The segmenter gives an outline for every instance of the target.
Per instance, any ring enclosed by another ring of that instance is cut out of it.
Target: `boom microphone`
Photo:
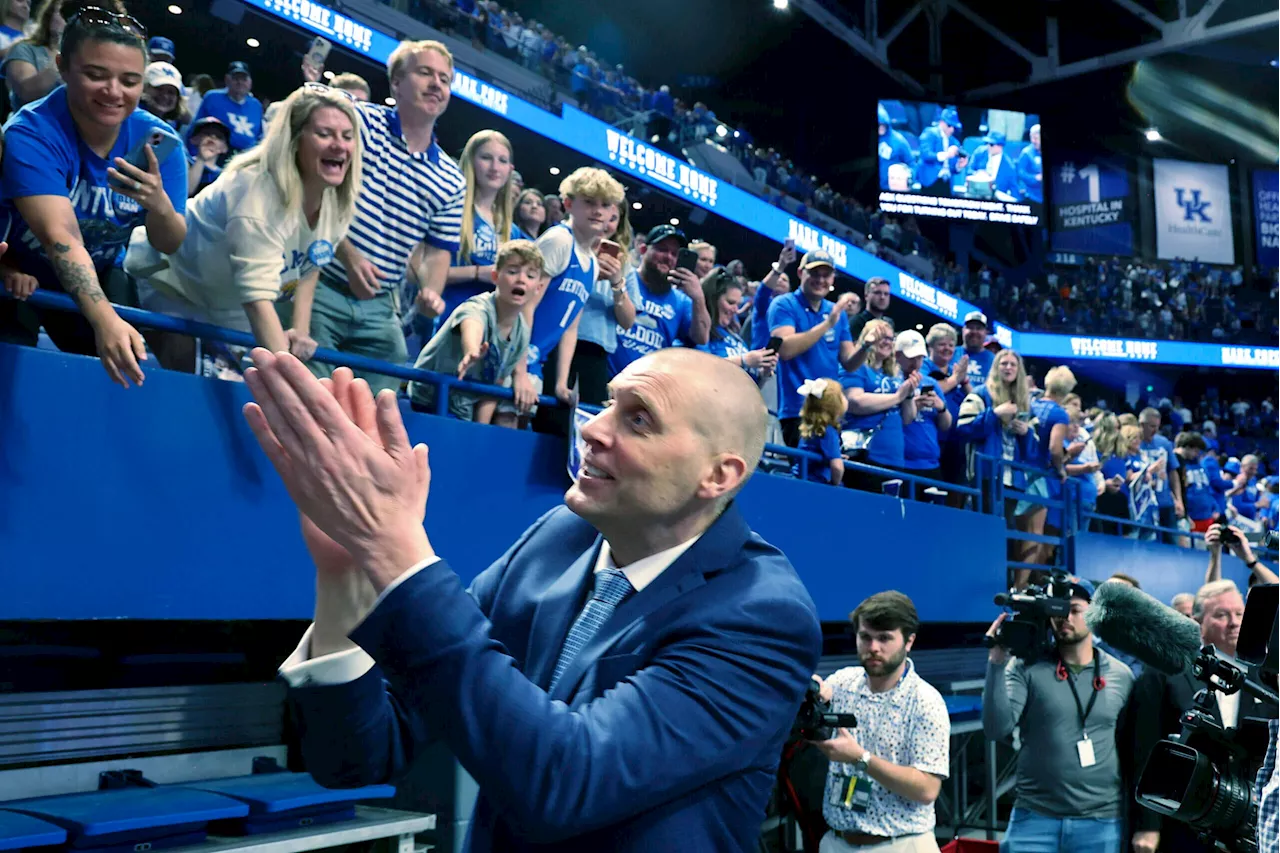
[[[1099,585],[1085,614],[1085,622],[1093,633],[1115,648],[1138,659],[1144,664],[1171,675],[1187,672],[1200,653],[1202,642],[1199,626],[1191,619],[1166,606],[1146,593],[1121,582],[1106,582]]]

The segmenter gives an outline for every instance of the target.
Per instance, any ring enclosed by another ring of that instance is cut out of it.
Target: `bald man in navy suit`
[[[634,361],[611,382],[612,405],[584,426],[581,472],[561,507],[543,516],[468,589],[434,552],[423,527],[429,478],[426,447],[410,447],[393,393],[372,397],[367,386],[342,369],[324,386],[292,356],[255,350],[246,417],[302,512],[304,537],[318,568],[316,619],[281,672],[290,684],[306,766],[321,783],[339,788],[395,779],[432,739],[443,739],[480,787],[467,842],[470,851],[744,851],[754,849],[780,752],[821,651],[821,630],[813,603],[785,556],[752,532],[732,501],[761,458],[768,414],[750,377],[724,360],[689,349],[670,349]]]

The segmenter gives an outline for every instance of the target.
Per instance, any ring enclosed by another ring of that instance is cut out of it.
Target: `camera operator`
[[[1248,567],[1253,574],[1249,581],[1250,585],[1257,583],[1267,584],[1280,582],[1280,576],[1260,562],[1256,557],[1244,533],[1235,527],[1216,523],[1211,525],[1205,533],[1205,542],[1209,550],[1209,562],[1205,578],[1205,584],[1221,580],[1221,558],[1224,545]]]
[[[983,728],[987,739],[1007,741],[1017,726],[1021,741],[1017,764],[1016,797],[1002,849],[1008,853],[1121,853],[1121,827],[1124,792],[1115,732],[1134,683],[1128,666],[1096,647],[1083,617],[1094,592],[1088,581],[1072,580],[1070,616],[1051,618],[1057,651],[1033,663],[1010,657],[1006,648],[991,647],[982,703]],[[1001,613],[987,634],[994,638],[1006,615]]]
[[[873,849],[879,853],[935,853],[939,850],[933,834],[935,823],[934,802],[949,771],[950,720],[942,695],[918,675],[908,657],[920,623],[913,602],[901,592],[886,591],[868,597],[851,614],[861,666],[842,668],[822,684],[822,698],[830,702],[833,713],[856,713],[858,724],[854,732],[841,728],[831,740],[814,743],[830,760],[823,802],[823,815],[831,830],[821,841],[820,853]]]
[[[1194,697],[1204,686],[1187,670],[1173,677],[1149,666],[1135,686],[1131,712],[1134,728],[1135,769],[1140,771],[1158,741],[1180,731],[1182,713],[1193,707]],[[1202,586],[1195,596],[1192,618],[1200,623],[1202,641],[1233,657],[1244,612],[1244,601],[1235,583],[1229,580],[1215,580]],[[1150,810],[1140,808],[1132,815],[1134,853],[1196,853],[1212,849],[1197,839],[1196,832],[1185,824],[1161,816]],[[1236,728],[1247,719],[1267,719],[1269,714],[1263,703],[1243,691],[1232,695],[1216,693],[1216,703],[1212,708],[1216,722],[1227,728]],[[1221,552],[1220,531],[1212,531],[1218,534],[1210,544],[1211,552]]]

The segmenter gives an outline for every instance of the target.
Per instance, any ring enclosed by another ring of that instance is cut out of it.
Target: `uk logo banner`
[[[1228,168],[1223,165],[1156,159],[1153,163],[1153,174],[1158,258],[1165,260],[1183,259],[1219,264],[1235,264],[1235,258]]]

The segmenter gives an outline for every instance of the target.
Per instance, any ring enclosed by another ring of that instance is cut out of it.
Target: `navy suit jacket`
[[[732,504],[694,545],[643,590],[630,596],[570,665],[549,696],[547,690],[564,638],[584,603],[602,539],[590,525],[562,506],[545,515],[467,590],[442,560],[397,586],[351,635],[378,665],[352,683],[291,690],[306,767],[323,785],[349,787],[396,779],[431,739],[443,738],[481,789],[467,843],[471,851],[745,851],[754,849],[782,747],[821,651],[821,629],[814,604],[786,557],[753,533]]]

